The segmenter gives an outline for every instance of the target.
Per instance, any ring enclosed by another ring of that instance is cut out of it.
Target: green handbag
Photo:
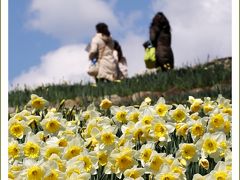
[[[155,51],[156,51],[155,47],[147,47],[145,50],[144,60],[145,64],[148,69],[156,68],[156,60]]]

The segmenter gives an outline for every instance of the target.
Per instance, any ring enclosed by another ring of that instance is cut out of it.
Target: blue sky
[[[146,70],[143,61],[144,50],[142,44],[148,37],[148,28],[151,20],[155,13],[162,10],[168,18],[172,27],[172,46],[175,58],[175,64],[177,68],[186,65],[207,61],[208,54],[212,59],[218,57],[231,56],[231,1],[221,0],[203,0],[199,1],[185,0],[129,0],[91,0],[87,1],[83,0],[23,0],[19,1],[9,0],[9,88],[26,85],[30,87],[35,87],[47,83],[75,82],[91,80],[86,73],[89,63],[87,59],[87,54],[84,49],[95,33],[95,23],[102,21],[108,24],[113,37],[119,41],[122,46],[123,52],[127,59],[129,67],[129,75],[132,76],[138,73],[142,73]]]

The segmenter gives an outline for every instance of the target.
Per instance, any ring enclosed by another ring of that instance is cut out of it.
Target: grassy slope
[[[225,98],[231,98],[231,58],[223,58],[205,64],[192,67],[187,67],[166,72],[158,72],[154,74],[148,74],[140,75],[124,80],[120,83],[112,82],[114,83],[99,83],[97,87],[93,87],[89,84],[85,85],[78,84],[70,85],[59,85],[43,86],[33,90],[16,90],[9,92],[9,106],[11,107],[22,106],[26,104],[30,98],[30,94],[34,93],[43,97],[52,103],[56,104],[63,99],[77,99],[76,103],[81,106],[86,106],[93,100],[97,102],[106,95],[113,100],[117,97],[122,99],[121,102],[116,101],[116,104],[121,103],[124,105],[128,105],[134,103],[138,103],[146,96],[150,96],[155,100],[159,98],[159,96],[164,96],[168,102],[172,102],[180,103],[188,98],[189,94],[198,97],[204,97],[208,96],[214,98],[216,98],[218,94],[222,94]]]

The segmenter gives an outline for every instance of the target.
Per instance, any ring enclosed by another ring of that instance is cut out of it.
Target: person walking
[[[96,26],[96,35],[93,37],[89,47],[89,59],[92,60],[96,59],[98,64],[98,72],[96,78],[96,82],[103,81],[107,81],[107,82],[116,80],[118,75],[117,72],[117,62],[113,55],[114,47],[114,42],[112,38],[109,30],[107,24],[103,23],[98,23]]]
[[[143,45],[145,48],[151,44],[151,46],[155,47],[156,67],[161,67],[162,71],[166,71],[174,68],[174,57],[173,52],[171,46],[171,28],[168,20],[165,15],[161,12],[159,12],[153,17],[149,30],[149,36],[150,42],[145,42]]]

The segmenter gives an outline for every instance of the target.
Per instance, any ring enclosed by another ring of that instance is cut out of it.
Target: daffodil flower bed
[[[71,180],[98,180],[109,179],[139,180],[146,179],[151,180],[198,179],[231,179],[232,156],[231,135],[231,121],[232,109],[230,100],[219,95],[215,101],[207,97],[199,99],[190,96],[186,104],[166,104],[165,99],[161,97],[156,104],[152,104],[151,99],[147,98],[138,106],[114,106],[110,100],[104,98],[98,108],[93,104],[89,105],[86,110],[82,109],[64,109],[62,105],[57,108],[48,108],[48,101],[36,95],[32,95],[31,99],[24,110],[10,115],[8,126],[9,136],[8,153],[9,179],[48,180],[64,179]]]

